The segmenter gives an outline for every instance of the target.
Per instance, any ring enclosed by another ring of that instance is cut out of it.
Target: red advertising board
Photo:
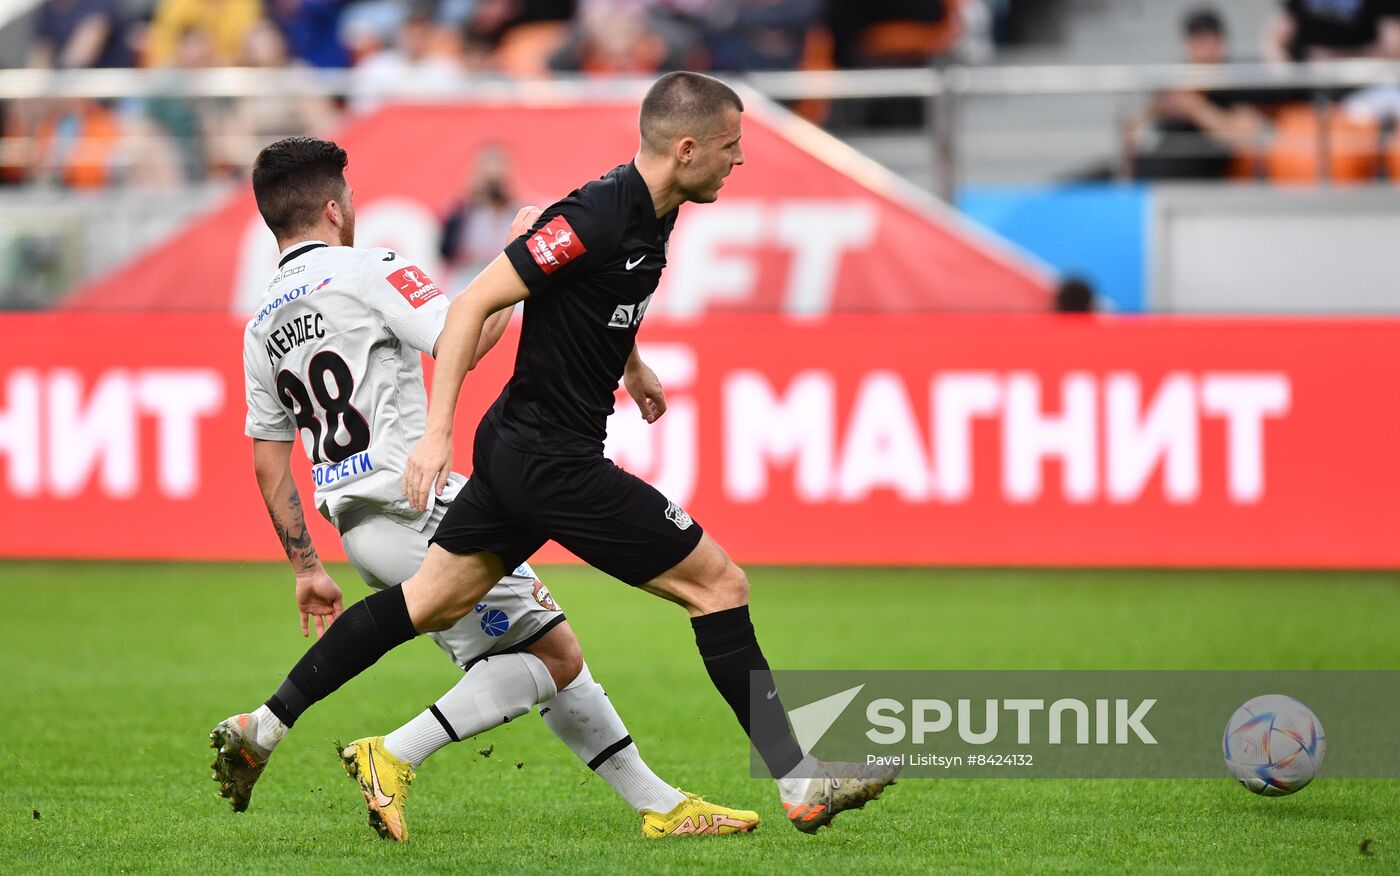
[[[1295,566],[1400,567],[1400,413],[1400,320],[1063,319],[1051,316],[848,316],[812,322],[769,315],[716,317],[681,323],[647,319],[642,351],[666,384],[670,410],[649,427],[624,398],[610,426],[609,455],[687,508],[742,563]],[[252,478],[249,441],[242,434],[241,324],[224,315],[50,314],[0,316],[0,556],[271,559],[279,550]],[[515,334],[469,378],[458,431],[457,461],[465,466],[475,422],[508,376]],[[324,554],[340,556],[333,532],[318,520],[315,534]]]

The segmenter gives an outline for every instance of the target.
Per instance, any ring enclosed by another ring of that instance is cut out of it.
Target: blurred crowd
[[[1400,179],[1400,143],[1393,135],[1400,108],[1400,87],[1380,85],[1353,89],[1255,89],[1171,90],[1151,96],[1144,114],[1126,126],[1123,159],[1117,167],[1092,174],[1150,180],[1253,179],[1290,183],[1328,179],[1338,182],[1360,182],[1379,178]],[[1400,0],[1282,0],[1262,37],[1262,60],[1272,63],[1370,58],[1400,61]],[[1260,60],[1234,51],[1224,7],[1201,6],[1188,13],[1180,22],[1181,60],[1192,65],[1226,65],[1239,60]]]
[[[679,68],[728,72],[918,66],[949,60],[975,64],[992,59],[997,43],[1054,14],[1057,0],[45,0],[32,16],[27,66],[54,69],[141,67],[156,70],[171,89],[124,100],[33,99],[0,104],[0,183],[92,188],[120,185],[160,187],[242,175],[262,145],[278,136],[327,132],[346,114],[372,109],[397,89],[432,95],[481,77],[644,76]],[[1155,179],[1239,177],[1274,179],[1365,179],[1400,172],[1400,157],[1390,160],[1387,143],[1400,100],[1395,90],[1365,89],[1320,109],[1313,94],[1232,90],[1172,91],[1156,95],[1125,130],[1123,156],[1084,176]],[[1244,52],[1233,52],[1224,8],[1199,8],[1181,22],[1182,57],[1192,64],[1224,64],[1239,59],[1277,62],[1360,57],[1400,59],[1400,0],[1281,0],[1265,35],[1247,35]],[[185,71],[228,66],[277,69],[300,67],[350,70],[349,94],[335,98],[276,96],[236,99],[191,98],[175,88]],[[836,125],[917,127],[925,121],[920,99],[859,104],[806,102],[797,109],[815,121]],[[1330,134],[1328,155],[1318,156],[1319,131]]]
[[[748,71],[922,65],[955,51],[967,31],[965,20],[988,21],[987,7],[1010,0],[600,0],[147,0],[46,0],[37,12],[27,65],[38,68],[140,67],[166,71],[172,84],[187,70],[231,66],[263,68],[350,68],[352,92],[343,100],[279,97],[209,100],[159,94],[138,100],[31,100],[4,105],[0,182],[92,187],[122,184],[157,186],[241,174],[270,137],[326,131],[341,114],[373,108],[393,89],[431,94],[483,76],[537,77],[565,73],[593,76],[647,75],[674,69]]]

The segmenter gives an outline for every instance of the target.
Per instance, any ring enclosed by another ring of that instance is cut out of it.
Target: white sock
[[[540,710],[543,719],[552,732],[605,781],[636,811],[650,810],[666,814],[684,801],[685,796],[660,779],[643,761],[624,724],[602,688],[592,677],[585,663],[577,677],[554,697],[552,702]]]
[[[251,714],[256,726],[254,738],[256,744],[270,752],[285,736],[289,728],[278,719],[267,706],[263,705]]]
[[[513,653],[490,656],[474,664],[457,684],[433,706],[385,737],[384,747],[390,754],[417,767],[432,754],[449,743],[474,736],[528,712],[535,704],[545,702],[555,695],[555,685],[546,667],[539,659],[528,653]]]
[[[794,803],[801,802],[806,796],[810,788],[811,783],[817,780],[821,770],[819,762],[809,754],[805,754],[802,760],[785,776],[776,779],[780,793],[780,797],[783,802]]]

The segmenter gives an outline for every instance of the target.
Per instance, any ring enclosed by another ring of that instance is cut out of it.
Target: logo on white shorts
[[[510,623],[509,617],[504,611],[488,608],[481,616],[480,624],[483,631],[487,636],[494,638],[502,636],[509,629]]]
[[[674,502],[670,502],[665,512],[666,517],[677,526],[677,528],[683,531],[688,529],[693,525],[693,521],[690,515]]]

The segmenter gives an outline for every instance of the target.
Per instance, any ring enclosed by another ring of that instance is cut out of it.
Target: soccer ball
[[[1322,764],[1325,753],[1325,736],[1320,722],[1309,708],[1292,697],[1274,694],[1256,697],[1248,701],[1231,716],[1223,735],[1223,752],[1226,765],[1232,776],[1252,792],[1266,796],[1284,796],[1302,789],[1313,779]]]

